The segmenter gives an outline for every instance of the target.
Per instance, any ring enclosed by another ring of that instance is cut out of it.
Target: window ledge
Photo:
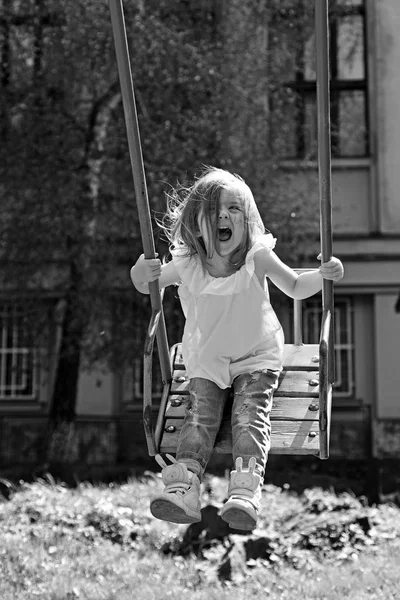
[[[43,415],[44,411],[43,406],[39,404],[37,400],[23,400],[19,399],[15,400],[11,400],[2,398],[0,400],[0,414],[3,418],[4,416],[9,417],[16,414],[19,416],[24,416],[34,414],[38,414]]]
[[[346,169],[365,168],[369,168],[371,164],[371,157],[361,157],[359,158],[332,158],[331,163],[331,169]],[[287,159],[279,161],[279,166],[284,169],[303,170],[311,170],[318,169],[318,161],[316,160]]]
[[[365,404],[363,400],[359,398],[353,396],[349,397],[335,397],[335,392],[333,392],[332,407],[332,411],[337,410],[341,411],[346,409],[348,410],[361,409],[365,408]]]

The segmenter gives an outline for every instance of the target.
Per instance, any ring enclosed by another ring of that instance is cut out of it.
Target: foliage
[[[260,527],[254,535],[230,535],[223,541],[213,540],[203,547],[202,556],[165,554],[165,548],[182,540],[187,527],[154,520],[148,510],[149,498],[161,484],[157,477],[148,472],[146,477],[125,483],[95,486],[83,483],[72,489],[51,479],[19,484],[7,501],[0,502],[0,521],[2,528],[2,545],[0,549],[0,589],[3,600],[25,600],[37,597],[47,600],[79,598],[105,600],[132,598],[132,594],[144,600],[178,597],[186,593],[196,600],[266,596],[272,600],[300,597],[324,600],[350,596],[356,600],[381,600],[396,597],[399,579],[396,563],[399,546],[398,507],[391,505],[366,506],[350,494],[337,495],[313,487],[300,496],[272,485],[264,486]],[[263,557],[251,558],[243,565],[238,564],[230,579],[221,578],[220,561],[233,542],[244,544],[255,554],[257,539],[259,546],[269,540],[270,545]],[[207,481],[204,504],[219,506],[226,492],[226,481],[213,477]],[[370,530],[365,535],[361,529],[350,531],[340,526],[350,515],[370,519]],[[321,528],[322,517],[329,518],[330,527]],[[342,538],[336,536],[342,529]]]
[[[2,91],[0,111],[1,251],[5,270],[3,286],[11,295],[45,295],[55,301],[61,299],[56,311],[60,344],[54,367],[55,384],[50,416],[54,423],[74,420],[79,368],[90,368],[95,362],[121,368],[141,351],[149,309],[147,299],[138,298],[129,285],[129,267],[141,251],[140,237],[108,6],[106,0],[51,0],[3,0],[1,8],[1,73]],[[281,68],[270,67],[265,76],[269,45],[266,33],[275,26],[271,15],[276,3],[231,2],[227,3],[187,0],[135,0],[124,3],[127,29],[150,202],[154,213],[163,213],[168,186],[193,177],[202,163],[226,167],[239,172],[250,182],[267,226],[280,240],[279,255],[295,264],[308,256],[318,229],[318,213],[310,198],[315,196],[315,176],[305,178],[304,188],[289,193],[292,175],[280,172],[270,142],[274,125],[282,123],[279,101],[272,112],[268,98],[279,96]],[[172,316],[169,326],[175,342],[182,323],[173,292],[165,310]],[[43,346],[43,319],[30,319],[34,338]],[[158,252],[167,254],[166,243],[156,230]],[[285,60],[282,47],[276,65]],[[57,335],[49,331],[51,341]]]

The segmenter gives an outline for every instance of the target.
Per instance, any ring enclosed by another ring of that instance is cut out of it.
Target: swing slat
[[[271,414],[272,420],[291,420],[295,421],[304,420],[310,420],[314,421],[318,417],[319,405],[317,400],[313,397],[300,396],[296,397],[275,397]],[[188,399],[188,395],[171,395],[168,400],[165,415],[166,423],[171,419],[178,419],[183,418],[184,411]]]
[[[319,398],[319,388],[318,384],[319,378],[319,371],[291,370],[284,370],[280,377],[280,384],[278,389],[275,393],[275,397],[280,397],[285,396],[292,397],[301,396],[314,397]],[[189,382],[186,378],[183,382],[183,370],[174,372],[170,390],[171,395],[188,395]]]
[[[297,370],[312,370],[318,368],[319,358],[319,344],[313,344],[301,345],[293,344],[285,344],[283,355],[283,366],[284,370],[290,368]],[[173,358],[173,370],[185,369],[182,353],[178,350]]]
[[[273,454],[319,455],[320,446],[319,441],[319,426],[318,419],[312,420],[286,420],[282,421],[273,419],[271,415],[272,434],[271,432],[271,446],[270,453]],[[176,452],[177,445],[180,431],[183,423],[183,418],[175,419],[171,418],[166,421],[166,427],[171,431],[165,437],[160,448],[161,453],[167,452],[172,453]],[[215,454],[230,454],[232,451],[232,443],[230,422],[230,418],[225,418],[222,423],[221,428],[216,440],[214,450]]]
[[[319,435],[318,420],[314,421],[272,421],[271,445],[270,454],[301,455],[319,455]],[[225,420],[222,425],[215,444],[214,451],[217,454],[230,454],[232,450],[231,428],[229,420]],[[181,426],[183,422],[182,419],[172,419],[168,421],[168,426],[174,428],[174,432],[170,434],[161,447],[160,452],[175,453]]]

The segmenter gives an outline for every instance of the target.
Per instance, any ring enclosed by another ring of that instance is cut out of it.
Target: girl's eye
[[[230,205],[230,210],[240,210],[240,206],[236,205],[232,205],[231,207]]]

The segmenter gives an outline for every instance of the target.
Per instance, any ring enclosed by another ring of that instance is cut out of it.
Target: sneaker
[[[256,527],[261,496],[261,476],[254,472],[256,461],[255,457],[250,458],[248,470],[242,470],[243,460],[239,456],[236,461],[236,470],[231,471],[229,489],[228,491],[229,497],[221,511],[220,516],[225,521],[234,529],[249,531]]]
[[[160,455],[156,455],[156,460],[162,468],[162,479],[165,486],[163,492],[152,498],[150,505],[150,510],[153,516],[159,519],[176,523],[185,524],[195,523],[201,521],[200,486],[200,481],[196,474],[189,471],[184,463],[177,462],[171,455],[167,454],[167,457],[173,464],[167,465]]]

